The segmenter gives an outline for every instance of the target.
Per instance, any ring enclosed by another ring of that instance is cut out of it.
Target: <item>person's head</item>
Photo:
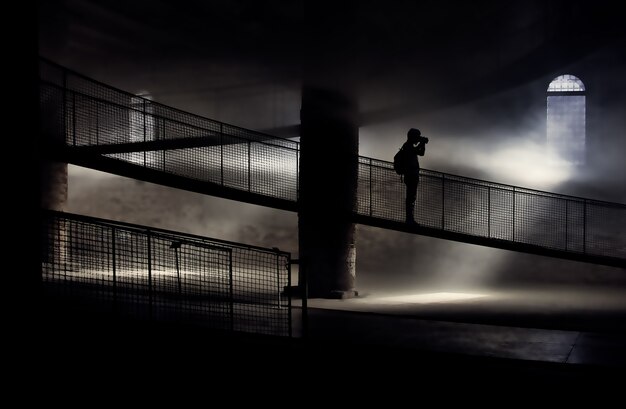
[[[415,128],[411,128],[407,134],[407,140],[413,144],[417,144],[420,138],[421,134],[420,130]]]

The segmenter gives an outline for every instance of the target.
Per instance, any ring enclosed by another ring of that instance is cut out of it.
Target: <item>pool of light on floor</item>
[[[390,303],[415,303],[419,304],[448,302],[463,301],[487,297],[487,294],[473,293],[447,292],[439,292],[435,293],[427,293],[403,295],[386,297],[382,297],[375,299],[379,302]]]

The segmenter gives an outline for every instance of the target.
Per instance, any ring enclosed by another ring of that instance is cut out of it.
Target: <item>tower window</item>
[[[555,78],[549,85],[547,92],[547,145],[550,156],[559,162],[578,165],[585,163],[586,150],[585,146],[586,132],[586,112],[585,87],[582,81],[574,75],[562,75]]]

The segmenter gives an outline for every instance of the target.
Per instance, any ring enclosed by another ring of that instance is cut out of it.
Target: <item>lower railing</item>
[[[291,299],[282,290],[290,285],[290,253],[141,226],[64,213],[45,211],[42,220],[42,281],[46,300],[76,303],[81,309],[130,319],[189,322],[220,330],[287,336],[292,336]]]

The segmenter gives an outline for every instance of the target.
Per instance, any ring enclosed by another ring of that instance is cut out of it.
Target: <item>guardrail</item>
[[[290,253],[141,226],[70,214],[50,211],[44,213],[42,224],[42,279],[48,300],[72,301],[94,310],[135,319],[184,322],[190,322],[221,330],[288,336],[292,336],[291,297],[282,290],[291,285],[290,272]]]

